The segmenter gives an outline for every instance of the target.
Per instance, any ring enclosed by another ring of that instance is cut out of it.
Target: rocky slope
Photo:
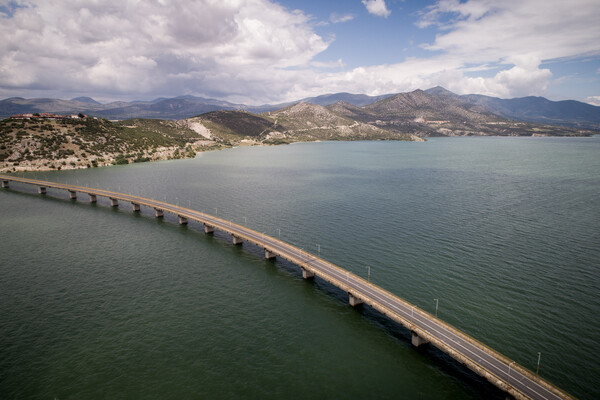
[[[388,131],[371,124],[365,123],[357,120],[348,115],[344,116],[336,112],[335,108],[331,109],[318,105],[302,102],[280,110],[263,114],[264,117],[274,122],[274,131],[269,134],[269,138],[284,139],[294,141],[300,140],[304,141],[319,140],[413,140],[418,139],[408,134]]]
[[[568,136],[578,136],[589,135],[593,133],[587,130],[556,126],[536,124],[512,120],[497,115],[480,105],[467,102],[460,96],[444,94],[432,94],[419,90],[408,93],[401,93],[366,106],[358,108],[345,104],[334,105],[335,109],[339,114],[392,131],[417,135],[421,137],[428,136],[492,135],[517,136],[547,135]]]
[[[208,112],[222,110],[245,110],[256,114],[281,109],[302,101],[323,106],[328,106],[340,101],[359,107],[371,105],[389,99],[393,102],[405,102],[407,106],[419,104],[419,100],[415,94],[423,91],[417,91],[395,95],[371,96],[360,94],[339,93],[328,94],[297,101],[273,105],[250,106],[242,104],[236,104],[225,101],[192,96],[180,96],[173,98],[159,98],[149,101],[115,102],[101,104],[88,97],[79,97],[71,100],[49,99],[25,99],[16,97],[0,100],[0,118],[22,113],[51,112],[66,114],[77,114],[81,112],[87,115],[116,120],[135,118],[158,118],[176,120],[189,118]],[[430,99],[422,103],[426,108],[433,100],[448,112],[458,105],[462,108],[477,113],[484,113],[507,119],[544,124],[562,125],[578,129],[591,129],[600,130],[600,107],[576,101],[553,101],[540,97],[530,97],[511,99],[503,99],[479,95],[457,95],[439,86],[425,91],[428,95],[438,98],[434,100]]]
[[[193,157],[195,152],[221,147],[219,143],[208,141],[194,131],[174,121],[140,120],[130,120],[115,124],[105,120],[90,118],[83,119],[44,119],[16,120],[8,119],[0,122],[0,172],[31,170],[72,169],[185,157]]]

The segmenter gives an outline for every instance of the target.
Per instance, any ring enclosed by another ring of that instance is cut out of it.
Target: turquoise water
[[[146,208],[139,216],[130,212],[128,203],[111,210],[105,198],[90,206],[85,195],[71,202],[65,192],[49,190],[48,196],[39,196],[31,186],[13,184],[10,190],[0,190],[0,398],[54,399],[207,398],[504,398],[501,393],[433,348],[412,349],[407,332],[366,307],[358,311],[348,307],[346,295],[322,281],[304,282],[297,267],[281,261],[265,261],[260,250],[249,245],[234,247],[224,235],[205,236],[197,224],[181,227],[172,216],[157,221]],[[85,170],[26,174],[37,178],[110,189],[168,201],[218,215],[298,245],[337,264],[365,277],[370,265],[372,281],[433,313],[439,298],[439,316],[534,371],[541,351],[540,375],[582,399],[600,398],[599,323],[600,138],[472,138],[436,138],[424,143],[388,142],[313,143],[236,149],[202,154],[193,159]]]

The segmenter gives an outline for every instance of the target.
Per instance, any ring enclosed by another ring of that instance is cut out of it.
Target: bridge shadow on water
[[[18,189],[3,189],[12,195],[72,206],[100,212],[121,213],[136,219],[145,220],[150,224],[156,224],[170,230],[184,232],[219,246],[223,249],[245,258],[257,257],[267,268],[267,275],[284,275],[298,281],[304,281],[307,292],[317,295],[314,299],[321,298],[340,309],[349,310],[348,294],[335,286],[318,277],[313,280],[303,280],[300,267],[288,261],[280,258],[266,260],[264,256],[264,249],[246,242],[241,246],[232,244],[230,235],[217,230],[211,235],[204,234],[202,223],[190,220],[187,225],[179,225],[176,216],[166,213],[163,218],[155,218],[152,210],[145,207],[139,212],[132,212],[129,203],[122,203],[117,207],[111,207],[108,199],[99,196],[97,203],[89,203],[83,194],[79,199],[70,199],[63,190],[48,190],[48,194],[42,196],[33,190],[27,190],[31,185],[20,185]],[[425,365],[452,380],[457,382],[476,398],[489,399],[506,399],[508,395],[434,346],[428,344],[417,348],[412,348]],[[411,334],[409,330],[365,304],[361,304],[354,309],[356,317],[384,332],[400,346],[411,349]]]

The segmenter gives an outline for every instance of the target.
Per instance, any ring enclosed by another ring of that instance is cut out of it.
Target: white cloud
[[[20,0],[12,18],[0,13],[0,93],[18,90],[40,91],[50,86],[60,86],[64,92],[72,91],[111,94],[177,93],[192,92],[218,96],[236,95],[248,90],[251,82],[258,86],[257,78],[266,79],[259,84],[264,87],[270,76],[277,76],[274,71],[305,66],[319,53],[328,48],[329,42],[314,33],[307,16],[298,11],[291,11],[267,0],[204,0],[198,1],[174,0],[165,5],[155,1],[141,2],[134,0],[104,0],[100,2],[77,0]]]
[[[588,96],[585,101],[590,104],[596,106],[600,106],[600,96]]]
[[[332,13],[329,18],[330,22],[334,24],[346,22],[353,20],[356,17],[352,14],[342,14]]]
[[[362,0],[362,2],[365,6],[368,12],[377,16],[381,16],[386,18],[392,13],[388,9],[386,5],[385,0]]]
[[[542,95],[554,77],[544,61],[600,55],[600,23],[600,2],[593,0],[552,1],[548,0],[467,0],[441,0],[421,13],[418,25],[440,29],[434,40],[422,47],[427,54],[395,63],[346,69],[338,54],[331,60],[315,57],[327,49],[331,41],[316,34],[314,21],[301,11],[291,11],[269,0],[173,0],[168,2],[127,0],[86,1],[82,0],[19,0],[11,4],[10,13],[0,15],[0,98],[15,95],[30,97],[84,94],[102,98],[144,98],[188,94],[214,97],[251,104],[286,101],[327,93],[343,91],[376,95],[441,85],[457,93],[478,93],[502,97]],[[390,15],[384,1],[362,1],[370,12],[383,16]],[[330,22],[349,20],[350,15],[331,15]]]

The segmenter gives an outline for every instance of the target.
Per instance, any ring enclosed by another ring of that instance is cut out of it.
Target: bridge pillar
[[[244,242],[243,241],[241,238],[237,237],[234,235],[232,235],[232,241],[234,245],[240,245]]]
[[[69,193],[70,199],[76,199],[77,197],[77,193],[78,192],[69,190]]]
[[[39,186],[38,189],[38,193],[41,194],[45,194],[47,193],[46,188],[47,187]]]
[[[413,331],[411,331],[412,337],[412,338],[411,342],[414,347],[418,347],[425,344],[429,343],[429,341],[419,336]]]
[[[94,194],[88,194],[89,198],[89,202],[92,203],[96,203],[97,201],[97,196]]]
[[[179,224],[182,225],[187,225],[188,221],[187,218],[180,215],[178,215],[179,220]]]
[[[207,234],[213,234],[214,232],[214,227],[204,224],[204,232]]]
[[[355,307],[363,303],[363,301],[356,297],[351,293],[348,293],[349,297],[349,302],[350,306]]]
[[[273,253],[265,249],[265,259],[275,259],[276,257],[277,256]]]
[[[9,181],[7,180],[2,180],[1,185],[2,188],[9,188]]]
[[[140,212],[140,205],[137,203],[131,203],[132,207],[132,211],[135,212]]]
[[[155,212],[155,217],[158,218],[163,218],[164,214],[162,209],[156,208],[154,208]]]
[[[311,279],[315,277],[314,273],[302,267],[301,266],[302,274],[303,279]]]
[[[114,198],[109,198],[110,200],[110,206],[113,207],[118,207],[118,199]]]

